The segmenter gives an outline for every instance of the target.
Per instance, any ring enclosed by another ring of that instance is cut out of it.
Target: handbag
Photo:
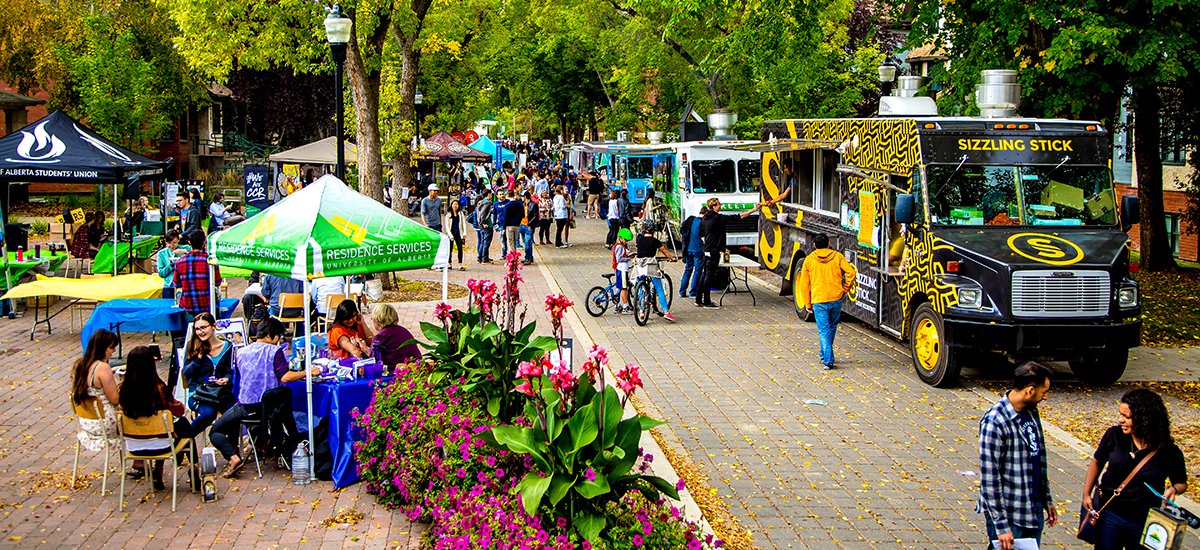
[[[1080,524],[1077,531],[1077,538],[1093,545],[1096,537],[1095,526],[1100,514],[1107,505],[1113,501],[1132,480],[1139,470],[1157,453],[1157,448],[1141,460],[1114,492],[1104,503],[1099,509],[1095,509],[1095,496],[1091,496],[1093,504],[1093,511],[1089,513],[1085,507],[1081,504],[1080,515]]]
[[[229,402],[233,397],[232,385],[228,384],[224,385],[219,385],[212,382],[206,382],[199,385],[192,395],[196,403],[219,409],[224,404]]]

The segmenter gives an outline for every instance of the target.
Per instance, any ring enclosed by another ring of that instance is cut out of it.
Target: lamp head
[[[417,90],[416,88],[414,98],[414,103],[418,105],[422,104],[423,102],[423,95],[418,88]]]
[[[341,10],[339,4],[335,4],[327,16],[324,21],[328,42],[332,45],[343,45],[348,43],[352,29],[353,22]]]
[[[887,59],[877,67],[879,82],[884,83],[890,83],[894,81],[897,70],[897,66],[891,59]]]

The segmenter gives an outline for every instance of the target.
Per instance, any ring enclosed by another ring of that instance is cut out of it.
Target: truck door
[[[884,210],[885,222],[881,227],[884,233],[879,251],[881,271],[880,276],[881,280],[878,304],[880,313],[879,324],[881,329],[897,337],[901,336],[904,319],[904,315],[899,285],[901,276],[901,261],[903,256],[904,244],[901,227],[895,220],[895,212],[894,208],[896,192],[890,188],[887,192],[889,209]],[[895,175],[890,175],[890,183],[902,189],[909,189],[909,178]]]

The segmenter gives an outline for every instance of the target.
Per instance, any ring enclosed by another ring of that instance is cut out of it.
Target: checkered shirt
[[[1029,528],[1035,528],[1040,525],[1044,510],[1052,504],[1048,481],[1046,445],[1039,414],[1035,406],[1031,406],[1026,409],[1036,425],[1038,439],[1041,443],[1040,466],[1041,486],[1044,497],[1044,502],[1033,502],[1031,491],[1035,481],[1029,474],[1031,467],[1029,453],[1020,435],[1018,414],[1006,397],[994,405],[980,420],[980,456],[981,486],[976,511],[984,513],[994,524],[999,534],[1011,531],[1013,525]]]
[[[203,251],[191,251],[179,259],[175,265],[175,271],[173,279],[174,285],[179,296],[179,306],[189,313],[196,314],[210,311],[210,290],[208,274],[208,254]],[[216,280],[215,285],[219,285],[221,281],[219,267],[213,267]]]

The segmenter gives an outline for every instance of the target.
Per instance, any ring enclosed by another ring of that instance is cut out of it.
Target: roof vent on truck
[[[905,75],[898,77],[895,89],[890,94],[880,98],[878,116],[898,116],[902,117],[921,116],[938,116],[936,104],[932,98],[919,95],[922,87],[928,79],[922,76]]]
[[[976,104],[981,110],[981,118],[994,118],[1013,117],[1021,103],[1021,86],[1016,82],[1017,70],[983,70],[981,74],[981,83],[976,85]]]

